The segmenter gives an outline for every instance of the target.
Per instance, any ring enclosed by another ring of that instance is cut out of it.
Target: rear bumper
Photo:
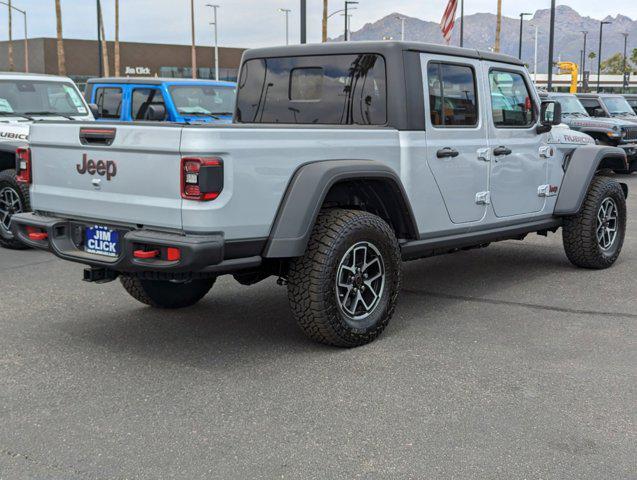
[[[16,214],[12,219],[12,231],[19,240],[32,247],[50,251],[60,258],[94,267],[103,268],[121,273],[209,274],[214,275],[258,267],[261,263],[261,255],[256,255],[240,258],[226,258],[226,244],[223,233],[216,233],[204,235],[186,235],[146,230],[115,227],[120,233],[121,237],[120,253],[118,258],[84,252],[77,234],[90,223],[39,215],[35,213]],[[158,258],[146,259],[136,258],[133,254],[135,250],[149,248],[161,250],[170,247],[180,249],[180,258],[174,261]],[[40,240],[30,238],[28,230],[34,228],[46,233],[47,238]]]

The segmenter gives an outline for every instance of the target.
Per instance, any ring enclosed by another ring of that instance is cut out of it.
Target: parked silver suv
[[[593,145],[589,136],[560,126],[559,103],[541,102],[524,65],[516,58],[484,52],[417,43],[387,42],[350,42],[249,50],[243,56],[233,125],[227,125],[89,124],[51,122],[32,126],[31,190],[34,213],[14,216],[13,231],[22,240],[71,261],[86,264],[85,281],[103,282],[120,278],[125,289],[138,300],[153,307],[174,308],[190,306],[205,296],[219,275],[230,274],[247,286],[275,274],[287,287],[291,309],[302,330],[317,341],[349,348],[375,340],[387,325],[396,307],[401,285],[401,261],[486,246],[497,240],[522,239],[530,233],[548,234],[562,228],[566,255],[577,267],[609,268],[621,253],[625,230],[627,186],[599,174],[605,169],[626,169],[626,154],[619,148]]]

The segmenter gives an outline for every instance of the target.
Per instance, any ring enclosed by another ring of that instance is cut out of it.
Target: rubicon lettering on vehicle
[[[4,139],[17,140],[28,141],[28,134],[23,134],[11,132],[3,131],[1,132],[0,133],[0,138]]]
[[[90,175],[95,175],[106,176],[107,182],[117,175],[117,167],[116,162],[109,160],[108,161],[100,160],[96,161],[88,159],[88,155],[85,153],[82,158],[82,162],[76,165],[77,172],[82,175],[86,173]]]

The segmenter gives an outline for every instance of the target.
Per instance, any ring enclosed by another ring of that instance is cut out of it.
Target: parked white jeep
[[[401,261],[481,247],[498,240],[522,239],[529,233],[547,234],[562,228],[567,258],[577,266],[596,269],[610,267],[620,255],[625,233],[627,187],[602,174],[607,169],[626,169],[626,154],[619,148],[594,145],[589,136],[561,127],[559,104],[540,101],[524,65],[516,58],[484,52],[417,43],[389,42],[352,42],[249,50],[242,58],[234,125],[123,124],[39,123],[32,127],[30,162],[23,166],[30,171],[33,213],[14,216],[14,235],[31,246],[48,249],[62,259],[86,264],[85,281],[103,282],[120,278],[125,289],[138,300],[153,307],[176,308],[192,305],[205,296],[219,275],[230,274],[246,286],[275,274],[287,285],[292,313],[305,333],[319,342],[351,348],[374,340],[390,322],[401,288]]]
[[[17,249],[26,248],[24,244],[15,239],[10,230],[11,217],[16,213],[30,211],[29,189],[15,180],[16,149],[28,147],[29,129],[30,123],[45,119],[75,120],[88,121],[94,120],[87,104],[71,79],[57,76],[19,73],[0,73],[0,246]]]

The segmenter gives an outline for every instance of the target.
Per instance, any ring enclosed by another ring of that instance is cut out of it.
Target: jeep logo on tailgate
[[[101,176],[106,176],[107,182],[117,175],[117,167],[115,162],[110,160],[106,161],[102,160],[95,161],[93,160],[89,160],[87,154],[83,154],[82,163],[76,165],[77,172],[82,175],[86,173],[93,175],[97,174]]]

